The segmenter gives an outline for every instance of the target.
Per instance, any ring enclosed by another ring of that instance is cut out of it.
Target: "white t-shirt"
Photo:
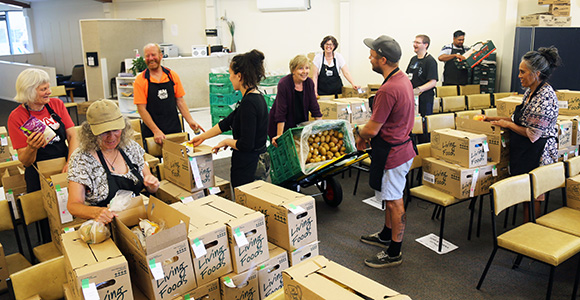
[[[329,64],[328,62],[324,57],[323,52],[317,52],[313,60],[313,64],[317,67],[318,71],[319,72],[315,75],[319,75],[323,63],[329,67],[335,66],[332,60]],[[340,73],[342,68],[342,67],[346,65],[345,59],[344,58],[340,53],[334,52],[334,56],[336,60],[337,68],[338,69]]]

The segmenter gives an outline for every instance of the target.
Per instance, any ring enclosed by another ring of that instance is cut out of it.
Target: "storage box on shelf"
[[[116,79],[117,97],[120,109],[122,113],[132,113],[137,110],[136,106],[133,102],[133,88],[135,77],[117,77]]]

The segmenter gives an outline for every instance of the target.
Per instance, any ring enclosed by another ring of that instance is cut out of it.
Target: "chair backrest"
[[[147,153],[148,153],[154,156],[158,157],[162,156],[162,147],[156,143],[155,142],[153,137],[147,137],[149,138],[145,138],[145,140],[147,147]],[[181,133],[167,134],[165,139],[170,140],[176,142],[181,143],[187,140],[188,140],[188,134],[187,132],[183,132]]]
[[[490,191],[493,197],[494,212],[496,216],[505,209],[517,204],[531,201],[530,177],[526,174],[524,174],[506,178],[490,186]]]
[[[64,85],[58,85],[60,86],[56,86],[50,87],[51,91],[51,93],[50,97],[53,97],[66,96],[66,89]]]
[[[466,110],[468,111],[463,111],[455,112],[456,117],[461,118],[473,119],[474,116],[483,114],[481,110]]]
[[[64,255],[59,257],[37,264],[23,270],[10,275],[11,283],[14,293],[16,299],[25,299],[34,295],[38,295],[45,300],[61,299],[64,297],[63,284],[67,282],[65,271]]]
[[[529,172],[529,176],[531,177],[532,190],[532,194],[535,199],[546,192],[553,190],[557,188],[561,188],[565,187],[565,175],[564,166],[563,162],[558,162],[549,165],[541,166]]]
[[[572,177],[577,175],[580,174],[580,156],[577,156],[564,161],[566,168],[566,177]]]
[[[412,131],[413,134],[423,134],[423,118],[420,116],[416,116],[414,120],[414,125]]]
[[[457,96],[458,94],[458,87],[457,85],[453,85],[451,86],[437,86],[436,89],[436,93],[437,97]]]
[[[452,113],[446,113],[444,114],[439,114],[426,116],[425,119],[426,124],[427,132],[430,133],[434,130],[448,128],[455,129],[455,121],[454,114]]]
[[[489,116],[496,117],[498,116],[497,112],[497,108],[489,108],[487,109],[483,109],[483,111],[484,115]]]
[[[441,100],[441,111],[444,112],[450,112],[461,111],[466,109],[465,96],[461,95],[463,96],[454,96],[442,97]]]
[[[137,132],[141,133],[141,119],[130,119],[130,123],[132,127],[132,129],[136,132]]]
[[[474,94],[472,95],[468,95],[466,96],[467,100],[467,107],[469,110],[478,109],[489,108],[491,105],[491,99],[490,94]]]
[[[418,154],[414,159],[410,168],[410,170],[412,170],[421,167],[423,158],[430,157],[431,155],[431,143],[424,143],[422,144],[418,144],[417,146]]]
[[[81,82],[85,81],[85,76],[84,65],[80,64],[81,65],[76,65],[73,67],[71,76],[70,81],[73,82]]]
[[[8,204],[8,200],[0,200],[0,232],[14,229],[14,225],[12,221],[9,203]]]
[[[44,219],[48,217],[43,203],[43,195],[41,191],[38,191],[22,195],[19,198],[21,213],[24,218],[25,224],[28,225],[33,223]]]

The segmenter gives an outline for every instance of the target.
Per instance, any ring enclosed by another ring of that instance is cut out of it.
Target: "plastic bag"
[[[297,152],[299,153],[300,165],[303,173],[307,175],[312,173],[320,166],[329,162],[328,160],[316,163],[310,163],[306,164],[307,157],[310,149],[308,143],[308,138],[313,134],[327,130],[331,130],[332,129],[343,133],[344,146],[346,149],[346,153],[350,153],[356,151],[356,147],[350,123],[345,120],[316,120],[303,127],[303,128],[300,134],[300,148],[297,147]]]
[[[104,241],[110,237],[110,232],[107,226],[100,222],[94,220],[90,220],[83,223],[79,229],[82,240],[89,244],[96,244],[100,243]]]
[[[129,208],[132,202],[132,198],[134,197],[134,193],[132,191],[124,190],[118,190],[116,194],[110,202],[109,206],[109,210],[114,212],[118,212],[123,211]]]

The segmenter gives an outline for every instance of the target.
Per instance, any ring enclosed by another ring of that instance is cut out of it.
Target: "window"
[[[0,11],[0,55],[23,54],[32,52],[27,26],[26,19],[22,11]]]

